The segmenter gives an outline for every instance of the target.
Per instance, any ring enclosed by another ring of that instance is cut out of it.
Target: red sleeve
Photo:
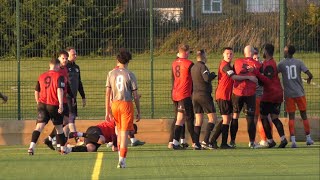
[[[260,73],[259,70],[256,69],[254,72],[257,78],[264,83],[268,83],[266,84],[272,83],[272,80],[265,76]]]

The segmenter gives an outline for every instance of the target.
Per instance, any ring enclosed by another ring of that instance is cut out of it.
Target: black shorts
[[[277,103],[265,102],[261,101],[260,104],[260,114],[266,116],[270,114],[280,115],[278,114],[280,114],[281,104],[282,103]]]
[[[198,94],[194,93],[192,96],[192,101],[193,105],[194,113],[198,114],[201,113],[214,113],[216,112],[216,108],[215,110],[213,99],[211,95]]]
[[[175,111],[176,112],[180,112],[185,113],[186,117],[186,118],[190,119],[194,118],[194,114],[192,102],[191,97],[188,97],[179,101],[174,101]]]
[[[220,112],[221,115],[228,115],[232,113],[233,111],[232,101],[230,100],[225,100],[219,99],[215,102],[217,102]]]
[[[46,107],[48,111],[50,118],[54,125],[62,125],[63,123],[63,114],[59,114],[58,111],[59,107],[58,106],[46,105]]]
[[[96,140],[92,140],[92,138],[90,141],[90,138],[84,138],[84,142],[86,145],[89,144],[94,144],[96,148],[95,151],[99,150],[98,149],[101,145],[102,144],[98,144],[97,141],[99,139],[100,135],[103,135],[99,127],[95,126],[92,126],[88,128],[86,132],[87,136],[94,137],[95,137]]]
[[[37,119],[37,123],[43,123],[47,124],[50,119],[49,112],[47,111],[46,104],[40,103],[38,103],[37,107],[38,115]]]
[[[254,116],[255,113],[256,97],[255,95],[249,96],[238,96],[234,94],[232,94],[232,101],[233,109],[233,113],[240,113],[245,103],[247,115],[252,116]]]
[[[77,113],[77,102],[75,97],[74,100],[74,106],[73,106],[71,98],[68,98],[67,102],[68,100],[68,106],[69,114],[71,114],[76,117],[78,116]]]
[[[69,117],[69,107],[68,103],[64,103],[63,106],[63,113],[61,113],[65,116]]]
[[[58,113],[58,106],[46,105],[42,103],[39,103],[38,106],[38,118],[37,122],[40,123],[46,123],[46,125],[51,118],[51,122],[52,120],[53,125],[62,125],[63,123],[63,115]]]

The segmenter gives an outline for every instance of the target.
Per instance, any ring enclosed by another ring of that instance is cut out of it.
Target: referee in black
[[[201,150],[203,146],[203,148],[207,148],[210,134],[214,127],[216,118],[217,120],[212,94],[211,96],[212,91],[212,87],[211,82],[216,76],[215,72],[210,72],[208,68],[205,64],[207,61],[206,54],[204,50],[198,50],[196,56],[197,61],[191,69],[191,73],[193,84],[193,93],[192,95],[193,107],[195,115],[195,120],[194,133],[196,141],[194,147],[195,150]],[[203,123],[203,114],[206,113],[208,117],[208,124],[206,130],[205,136],[201,146],[199,141],[202,123]]]

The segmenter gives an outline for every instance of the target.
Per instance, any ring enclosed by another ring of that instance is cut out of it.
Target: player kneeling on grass
[[[84,145],[69,147],[72,152],[96,152],[101,145],[106,143],[111,142],[113,143],[112,148],[113,152],[118,150],[117,145],[117,139],[115,131],[115,126],[114,121],[104,121],[104,122],[97,124],[99,125],[89,127],[86,131],[85,133],[77,132],[77,137],[84,137]],[[68,138],[74,138],[73,134]]]

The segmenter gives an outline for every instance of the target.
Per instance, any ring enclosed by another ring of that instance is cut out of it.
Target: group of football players
[[[184,128],[186,123],[195,150],[219,148],[217,144],[217,138],[222,135],[220,148],[224,149],[229,149],[237,147],[235,142],[238,129],[238,117],[243,108],[247,122],[247,129],[249,137],[249,148],[269,147],[270,148],[277,145],[273,139],[272,128],[273,124],[277,130],[281,140],[278,148],[284,148],[288,143],[282,123],[279,118],[281,104],[285,100],[285,109],[289,116],[289,129],[292,148],[296,148],[294,121],[295,117],[296,106],[298,107],[303,122],[306,138],[306,144],[310,145],[314,143],[310,135],[310,127],[306,112],[307,106],[301,75],[302,71],[309,77],[305,80],[309,83],[313,77],[311,73],[301,60],[295,59],[293,56],[296,50],[294,46],[289,45],[284,48],[284,54],[285,58],[277,65],[273,57],[274,53],[274,46],[271,44],[265,44],[262,49],[263,61],[259,60],[259,50],[249,45],[244,48],[244,58],[238,58],[231,65],[234,55],[233,50],[230,46],[223,49],[223,58],[220,63],[217,75],[206,66],[207,58],[204,50],[198,50],[196,54],[197,61],[194,63],[188,59],[190,52],[189,45],[181,44],[178,48],[177,58],[172,62],[172,99],[175,106],[175,118],[172,125],[168,148],[181,149],[188,147],[183,136]],[[218,83],[215,92],[215,100],[223,120],[218,122],[212,95],[212,80],[218,77]],[[199,140],[204,113],[208,114],[208,122],[205,134],[204,139],[200,144]],[[256,129],[257,123],[261,139],[260,143],[255,143],[256,135]],[[282,84],[277,74],[282,73]],[[227,142],[229,133],[231,139],[229,145]],[[212,136],[209,133],[214,132]]]

